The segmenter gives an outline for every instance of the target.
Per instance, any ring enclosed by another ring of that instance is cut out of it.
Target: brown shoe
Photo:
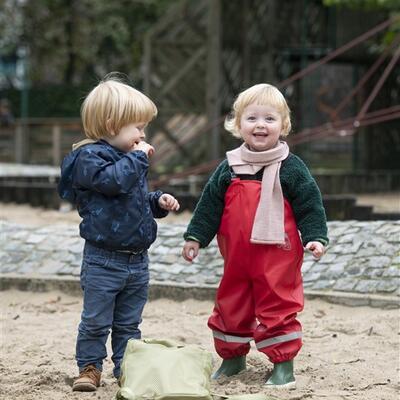
[[[88,365],[81,371],[78,378],[74,382],[72,388],[73,391],[77,391],[86,392],[96,391],[97,387],[100,385],[101,373],[94,365]]]

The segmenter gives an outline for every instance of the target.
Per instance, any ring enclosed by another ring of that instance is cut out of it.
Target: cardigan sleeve
[[[223,212],[224,208],[224,199],[226,191],[230,183],[230,175],[228,161],[224,160],[219,165],[210,178],[204,188],[200,198],[197,204],[190,222],[184,236],[184,240],[191,240],[195,239],[199,242],[201,247],[207,247],[216,234],[218,230]]]
[[[298,156],[292,155],[288,158],[285,166],[289,172],[285,179],[286,188],[295,217],[298,228],[301,234],[303,245],[311,241],[320,241],[324,246],[328,244],[326,217],[321,194],[316,182],[304,162]]]

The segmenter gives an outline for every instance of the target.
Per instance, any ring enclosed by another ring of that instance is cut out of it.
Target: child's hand
[[[140,150],[146,153],[147,156],[150,157],[154,154],[155,150],[153,146],[144,141],[140,141],[134,145],[132,151],[135,150]]]
[[[200,244],[199,242],[190,240],[185,243],[185,244],[182,251],[182,255],[185,260],[189,262],[192,262],[197,256],[199,252]]]
[[[158,200],[159,206],[163,209],[170,211],[178,211],[180,207],[180,205],[176,198],[169,194],[162,194]]]
[[[311,241],[313,242],[308,242],[305,247],[306,249],[310,251],[315,259],[319,259],[324,255],[325,249],[324,245],[321,243],[317,241]]]

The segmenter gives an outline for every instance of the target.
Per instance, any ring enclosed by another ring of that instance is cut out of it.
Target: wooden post
[[[26,140],[25,129],[26,125],[23,123],[17,123],[15,126],[15,148],[14,146],[15,162],[18,163],[24,163],[25,161],[26,149],[27,145]]]
[[[221,0],[208,0],[208,32],[207,45],[208,49],[207,62],[206,93],[206,108],[208,124],[211,124],[210,130],[211,134],[211,141],[210,158],[213,160],[219,158],[220,152],[220,125],[219,121],[221,110],[221,101],[220,97],[221,81],[220,65],[221,61]]]
[[[53,165],[57,165],[56,166],[60,165],[61,159],[61,129],[60,125],[53,125],[52,130],[52,155]]]

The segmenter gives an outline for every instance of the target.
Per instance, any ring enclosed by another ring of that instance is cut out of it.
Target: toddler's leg
[[[79,326],[76,349],[76,357],[79,369],[83,369],[86,365],[94,365],[101,372],[103,359],[107,357],[106,344],[107,339],[112,323],[114,305],[114,301],[117,291],[107,291],[107,272],[104,268],[94,265],[86,266],[86,282],[83,294],[83,309]]]
[[[148,286],[149,282],[148,259],[147,254],[141,254],[136,256],[131,256],[131,260],[128,263],[128,268],[129,274],[125,286],[117,296],[115,300],[115,305],[114,318],[112,328],[112,346],[113,354],[112,359],[114,363],[114,377],[120,378],[120,365],[126,346],[128,340],[132,338],[137,339],[141,339],[141,333],[139,326],[142,320],[142,315],[143,309],[148,298]]]
[[[80,391],[89,391],[94,390],[99,386],[103,360],[107,356],[106,347],[106,342],[112,322],[114,307],[114,299],[119,289],[118,276],[114,274],[112,278],[109,275],[116,271],[110,271],[107,267],[108,261],[108,257],[99,250],[85,251],[82,267],[81,283],[83,290],[83,308],[80,325],[79,324],[76,348],[76,358],[80,373],[80,377],[74,382],[73,390]]]
[[[267,380],[266,385],[267,386],[279,388],[293,388],[297,385],[294,377],[293,368],[293,360],[283,362],[279,363],[275,363],[274,366],[273,372],[269,379]]]
[[[256,314],[259,324],[254,333],[254,339],[258,350],[266,354],[272,363],[279,363],[291,360],[296,356],[302,345],[302,328],[300,322],[296,319],[297,315],[303,308],[303,290],[301,280],[300,269],[297,269],[299,276],[289,285],[285,284],[283,277],[279,277],[280,273],[279,269],[283,265],[269,266],[269,276],[276,276],[273,278],[267,278],[264,282],[260,279],[255,281],[254,289],[256,302]],[[294,264],[293,268],[295,271],[291,274],[296,274],[296,267]],[[278,282],[274,281],[278,275]]]
[[[254,337],[257,349],[267,355],[270,361],[274,363],[274,372],[266,384],[282,387],[295,386],[293,371],[293,359],[302,346],[302,330],[300,322],[296,319],[297,313],[301,311],[304,303],[302,282],[300,269],[302,259],[293,252],[275,249],[271,247],[258,262],[260,266],[254,284],[253,290],[256,301],[256,314],[259,324],[254,333]]]
[[[234,271],[243,271],[242,265],[225,265],[225,272],[217,292],[215,306],[213,312],[208,321],[208,326],[212,329],[214,338],[214,343],[217,353],[224,359],[219,369],[212,375],[213,379],[217,379],[220,375],[230,376],[234,375],[246,369],[246,355],[250,349],[250,342],[253,338],[253,332],[256,325],[254,314],[254,304],[251,292],[251,286],[243,273],[238,274]],[[240,259],[236,259],[236,264],[240,264]]]
[[[246,280],[236,280],[230,275],[226,273],[222,279],[216,295],[216,300],[213,312],[208,321],[208,326],[213,332],[215,348],[218,354],[224,359],[230,359],[236,357],[244,356],[250,351],[250,342],[253,338],[253,332],[256,325],[253,300],[249,284]]]

